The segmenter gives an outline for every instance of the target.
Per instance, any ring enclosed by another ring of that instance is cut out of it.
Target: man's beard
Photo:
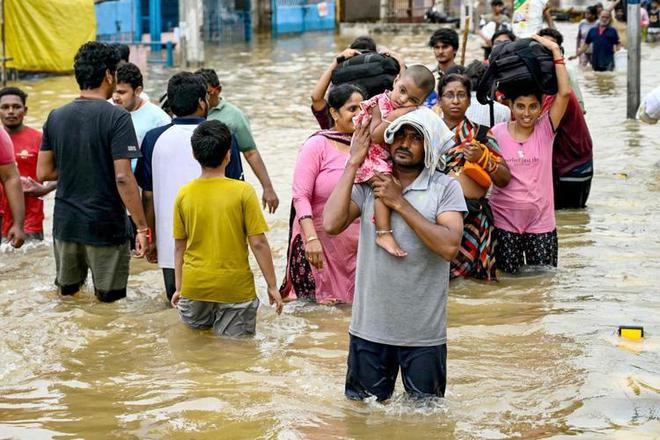
[[[15,130],[19,128],[23,125],[23,120],[21,120],[21,121],[14,124],[8,125],[10,124],[2,124],[9,130]]]
[[[407,151],[412,159],[412,155],[409,150],[401,149],[397,149],[392,156],[392,161],[396,168],[407,171],[418,171],[424,169],[424,161],[422,160],[416,163],[403,163],[399,161],[395,158],[397,151],[402,150]]]

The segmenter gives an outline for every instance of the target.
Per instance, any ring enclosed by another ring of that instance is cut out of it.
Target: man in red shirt
[[[553,166],[554,188],[555,209],[571,209],[584,208],[589,195],[593,173],[593,146],[591,136],[578,100],[572,91],[565,115],[557,128],[553,149]],[[544,96],[544,111],[551,106],[555,96]]]
[[[572,91],[565,113],[558,127],[555,127],[556,134],[553,146],[553,173],[555,209],[571,209],[584,208],[588,199],[593,175],[593,144],[582,108],[576,94]],[[560,45],[563,38],[555,29],[548,32],[543,32],[545,37],[551,39]],[[554,101],[555,96],[544,96],[543,112],[548,111]]]
[[[41,133],[37,130],[24,125],[24,117],[27,111],[26,101],[28,95],[20,89],[13,87],[8,87],[0,90],[0,120],[8,133],[13,143],[13,150],[20,177],[24,195],[25,213],[24,231],[28,240],[43,240],[43,224],[44,214],[42,197],[56,188],[56,182],[48,182],[44,184],[37,181],[36,172],[38,154],[41,143]],[[4,208],[5,214],[1,232],[6,237],[13,223],[13,218],[9,213],[7,200],[4,200],[0,209]]]
[[[4,130],[0,131],[0,200],[5,198],[1,193],[3,187],[6,194],[7,203],[9,207],[6,211],[7,214],[11,213],[12,217],[20,220],[8,230],[7,239],[13,247],[18,248],[22,246],[25,236],[23,229],[24,213],[24,204],[19,174],[14,159],[14,154],[12,142],[9,136]],[[2,206],[6,204],[3,202],[0,206],[0,223],[5,212]]]

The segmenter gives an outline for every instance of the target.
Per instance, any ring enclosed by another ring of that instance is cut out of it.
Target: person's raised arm
[[[248,242],[267,284],[269,300],[271,305],[275,304],[277,315],[281,314],[283,308],[283,304],[281,296],[277,287],[276,277],[270,247],[266,237],[264,233],[248,237]]]
[[[609,12],[612,12],[620,2],[622,0],[617,0],[613,2],[612,2],[605,10]]]
[[[115,180],[117,189],[124,205],[126,207],[137,227],[136,244],[135,255],[139,257],[143,256],[147,246],[147,237],[148,227],[140,198],[139,189],[131,168],[131,163],[130,159],[119,159],[114,160]]]
[[[421,241],[433,252],[450,262],[455,257],[459,250],[463,232],[463,213],[458,211],[446,211],[437,215],[435,223],[429,221],[403,197],[401,183],[391,175],[377,174],[378,179],[373,184],[374,196],[380,199],[391,209],[398,213],[414,231]],[[460,186],[457,187],[461,198]]]
[[[547,23],[549,28],[555,28],[554,20],[553,19],[549,5],[544,8],[543,15]]]
[[[0,166],[0,180],[4,189],[5,193],[11,212],[13,223],[7,235],[7,239],[14,248],[20,248],[25,240],[24,228],[25,210],[24,196],[20,179],[20,175],[14,162]]]
[[[350,157],[347,163],[344,171],[339,181],[335,187],[324,208],[323,215],[323,226],[325,231],[330,234],[336,235],[344,231],[360,214],[360,207],[350,199],[357,170],[366,157],[370,142],[369,122],[367,118],[364,125],[358,125],[352,137]]]
[[[549,112],[550,119],[554,130],[556,131],[565,113],[570,97],[571,90],[569,77],[560,47],[553,40],[533,34],[532,38],[550,50],[551,50],[555,64],[555,68],[558,86],[558,91]]]
[[[399,65],[399,74],[403,74],[407,67],[406,66],[405,61],[401,54],[397,52],[392,51],[387,48],[382,48],[380,52],[382,55],[387,56],[396,60]]]
[[[347,59],[359,54],[360,52],[354,49],[348,48],[332,59],[333,60],[323,73],[312,91],[311,98],[313,110],[318,112],[324,109],[327,105],[325,98],[326,93],[331,81],[332,73],[338,64],[337,59]]]

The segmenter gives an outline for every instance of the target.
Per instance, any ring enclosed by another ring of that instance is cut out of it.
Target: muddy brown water
[[[256,339],[232,342],[185,328],[165,302],[159,270],[143,261],[132,261],[128,299],[112,304],[98,304],[89,288],[75,298],[60,298],[53,286],[54,266],[49,232],[46,244],[15,251],[2,247],[0,258],[0,438],[41,439],[78,438],[92,439],[341,438],[438,438],[481,439],[566,437],[597,438],[658,438],[660,434],[660,306],[658,282],[660,271],[660,127],[625,120],[625,74],[603,75],[578,72],[595,146],[595,175],[588,209],[557,213],[560,248],[559,269],[547,272],[531,272],[490,285],[462,279],[450,285],[447,399],[424,405],[407,400],[399,383],[394,398],[387,404],[349,402],[343,396],[350,308],[290,303],[279,319],[268,306],[260,308]],[[350,41],[331,34],[312,34],[273,41],[260,36],[250,45],[238,44],[208,48],[209,64],[220,72],[225,97],[245,110],[251,120],[254,134],[282,202],[276,215],[266,215],[272,230],[269,235],[279,279],[284,272],[291,175],[298,147],[316,128],[308,107],[310,89],[333,55]],[[30,93],[28,123],[39,128],[50,110],[77,96],[74,78],[67,76],[19,82]],[[380,37],[380,41],[412,61],[432,63],[434,58],[420,37]],[[643,45],[642,92],[647,92],[660,83],[660,46]],[[160,94],[171,71],[150,65],[146,73],[146,89],[153,98]],[[643,325],[648,336],[641,342],[625,342],[615,335],[619,324]],[[47,201],[47,230],[52,226],[52,194]],[[569,42],[574,40],[575,26],[561,25]],[[260,294],[265,295],[264,282],[253,262]],[[469,55],[479,54],[477,40],[470,40]]]

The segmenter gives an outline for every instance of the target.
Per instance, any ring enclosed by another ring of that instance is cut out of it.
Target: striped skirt
[[[459,252],[451,263],[451,278],[464,277],[469,277],[491,281],[496,280],[496,266],[493,233],[493,217],[487,198],[479,199],[466,199],[468,213],[464,219],[464,230]]]

